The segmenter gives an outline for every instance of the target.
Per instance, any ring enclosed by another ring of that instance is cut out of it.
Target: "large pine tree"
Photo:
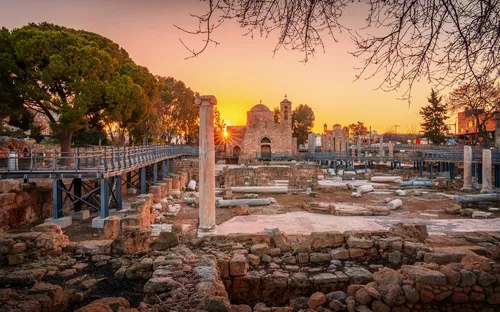
[[[421,108],[420,113],[423,119],[421,126],[424,132],[425,136],[435,144],[440,144],[446,142],[445,135],[445,126],[446,128],[445,120],[449,118],[446,114],[447,112],[445,104],[441,104],[442,97],[437,95],[439,94],[436,91],[432,89],[430,98],[427,98],[429,103],[428,105]]]

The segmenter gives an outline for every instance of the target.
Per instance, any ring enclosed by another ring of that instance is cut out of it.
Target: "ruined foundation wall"
[[[248,166],[244,168],[238,168],[224,169],[223,173],[225,185],[242,186],[248,185],[253,186],[263,186],[270,185],[271,181],[276,180],[288,180],[291,188],[303,188],[308,187],[317,176],[323,174],[323,168],[314,165],[294,164],[289,165],[275,166]]]
[[[52,195],[51,184],[45,185],[42,182],[39,187],[34,183],[25,183],[20,179],[9,179],[0,181],[0,231],[3,231],[16,228],[24,224],[37,221],[51,216],[52,212]]]

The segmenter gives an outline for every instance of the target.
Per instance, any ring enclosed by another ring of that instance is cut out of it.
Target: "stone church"
[[[290,156],[296,152],[296,139],[292,137],[292,103],[286,97],[280,104],[280,121],[275,123],[274,116],[274,112],[262,103],[253,106],[247,113],[247,122],[245,126],[228,126],[226,131],[228,135],[225,143],[227,155],[233,158],[238,158],[238,162],[259,158],[267,159],[278,156]]]

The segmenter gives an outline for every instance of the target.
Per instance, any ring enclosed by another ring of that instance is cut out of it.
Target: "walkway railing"
[[[32,150],[28,153],[21,155],[11,155],[0,157],[0,173],[31,172],[57,172],[61,171],[66,172],[70,171],[101,172],[105,172],[125,169],[160,161],[159,160],[182,156],[198,156],[198,147],[175,145],[144,145],[140,146],[111,147],[89,148],[75,148],[72,152],[64,153],[56,151],[48,151]]]

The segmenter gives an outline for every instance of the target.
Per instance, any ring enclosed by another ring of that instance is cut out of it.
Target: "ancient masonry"
[[[239,156],[240,162],[255,159],[256,155],[265,157],[274,154],[282,154],[291,155],[295,152],[296,142],[292,137],[292,102],[285,98],[280,104],[280,122],[275,122],[274,117],[274,113],[266,106],[261,103],[254,106],[251,110],[247,112],[247,122],[246,126],[228,126],[226,131],[230,134],[227,142],[230,155],[235,157]]]

